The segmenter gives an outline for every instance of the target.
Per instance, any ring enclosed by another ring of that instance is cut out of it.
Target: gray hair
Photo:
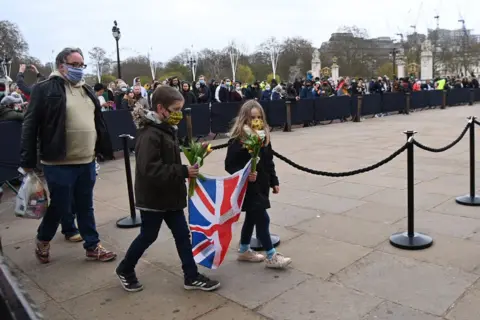
[[[61,66],[63,64],[67,62],[67,57],[72,54],[75,53],[79,53],[82,57],[83,59],[83,53],[80,48],[68,47],[66,48],[64,48],[57,56],[55,62],[57,68]]]

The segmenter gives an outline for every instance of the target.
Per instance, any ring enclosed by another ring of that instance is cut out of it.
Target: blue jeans
[[[75,235],[79,234],[79,231],[75,224],[75,220],[76,216],[75,211],[75,207],[73,203],[72,203],[70,211],[64,213],[61,220],[61,232],[67,237],[71,237]]]
[[[127,252],[124,259],[120,264],[120,271],[127,273],[133,272],[138,261],[144,253],[157,238],[163,221],[165,221],[172,233],[175,240],[177,251],[181,261],[185,279],[191,280],[196,278],[198,274],[198,269],[193,256],[190,238],[190,232],[183,210],[177,210],[179,211],[161,212],[140,211],[142,223],[139,235],[134,239]]]
[[[246,211],[245,219],[242,227],[241,234],[240,244],[245,245],[249,245],[252,237],[254,226],[255,228],[257,237],[265,251],[273,249],[272,243],[269,230],[270,219],[268,214],[265,209],[261,209],[257,210]]]
[[[96,178],[95,166],[95,162],[87,164],[75,165],[44,165],[44,172],[50,194],[50,204],[46,213],[38,229],[37,239],[41,241],[51,241],[55,235],[63,216],[67,213],[76,213],[79,232],[84,240],[84,249],[95,249],[99,241],[99,237],[96,228],[93,205],[93,190]],[[72,203],[75,208],[72,210]]]

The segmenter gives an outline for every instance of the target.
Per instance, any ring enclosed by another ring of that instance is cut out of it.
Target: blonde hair
[[[251,111],[254,109],[258,109],[261,115],[264,124],[265,138],[265,145],[268,145],[270,142],[270,134],[265,112],[261,105],[257,101],[253,100],[247,100],[241,107],[239,111],[238,116],[234,119],[234,123],[231,129],[229,134],[231,139],[236,139],[244,137],[245,133],[244,126],[248,126],[254,133],[256,131],[251,128]]]

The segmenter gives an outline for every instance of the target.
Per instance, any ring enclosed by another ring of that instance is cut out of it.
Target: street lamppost
[[[187,63],[190,67],[192,74],[192,81],[195,81],[196,71],[196,65],[197,61],[192,57],[190,57],[187,61]]]
[[[121,33],[119,28],[118,27],[116,19],[114,22],[114,25],[112,29],[112,34],[114,38],[116,41],[117,59],[117,63],[118,79],[121,79],[121,69],[120,58],[119,41],[121,37]]]

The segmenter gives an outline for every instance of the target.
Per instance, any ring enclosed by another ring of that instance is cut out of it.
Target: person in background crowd
[[[9,96],[5,96],[1,99],[0,104],[0,121],[18,121],[22,122],[24,119],[24,115],[21,111],[21,106],[22,102],[23,102],[21,98],[10,95]],[[20,111],[16,111],[19,109],[20,107]]]
[[[261,99],[261,94],[260,83],[258,80],[246,87],[245,94],[244,92],[245,99],[249,100],[252,99],[257,100]]]
[[[319,82],[315,82],[315,83],[312,90],[313,97],[316,98],[323,96],[323,93],[321,89],[321,83]]]
[[[337,92],[337,96],[350,96],[349,90],[348,89],[348,85],[346,81],[342,81],[339,86],[339,88]]]
[[[305,87],[302,88],[300,92],[300,99],[311,99],[313,98],[312,89],[312,84],[311,80],[306,80],[305,83]]]
[[[37,141],[40,141],[40,157],[44,167],[44,171],[50,194],[50,204],[37,232],[35,254],[40,263],[50,263],[50,242],[55,235],[63,215],[71,210],[73,202],[81,236],[84,241],[87,259],[105,262],[114,260],[117,256],[114,252],[107,250],[101,245],[95,223],[93,203],[93,190],[95,183],[95,153],[111,154],[111,148],[98,99],[84,80],[84,62],[82,50],[76,48],[65,48],[57,56],[55,62],[57,70],[51,74],[49,79],[36,85],[32,92],[30,104],[26,113],[22,132],[20,165],[27,173],[37,167]],[[59,97],[47,99],[47,97]]]
[[[478,89],[479,87],[479,82],[476,77],[473,76],[472,80],[471,78],[471,82],[472,88]]]
[[[293,84],[292,83],[288,83],[286,87],[286,100],[290,101],[291,102],[296,101],[297,93],[295,89]]]
[[[127,89],[127,94],[124,95],[122,102],[122,109],[126,109],[132,112],[135,106],[135,102],[133,90]]]
[[[31,91],[33,86],[28,86],[25,82],[24,78],[24,74],[27,69],[27,65],[25,64],[20,64],[19,69],[16,79],[17,86],[26,97],[28,101],[30,96],[31,95]],[[45,80],[45,78],[38,70],[36,66],[32,64],[32,65],[29,66],[30,70],[31,70],[35,72],[37,77],[37,82]]]
[[[180,84],[178,77],[172,77],[169,82],[169,86],[173,87],[178,90],[181,91]]]
[[[235,86],[236,87],[232,88],[231,95],[231,99],[229,99],[233,102],[238,102],[243,100],[243,95],[242,91],[241,82],[237,81],[235,82]]]
[[[362,78],[359,78],[359,80],[356,86],[356,93],[354,93],[358,95],[362,95],[366,94],[366,89],[365,84]]]
[[[218,98],[217,98],[218,102],[230,102],[231,95],[230,93],[232,89],[231,82],[231,80],[229,79],[225,79],[224,83],[219,86],[219,88],[217,88],[218,94]],[[217,92],[216,95],[217,96]]]
[[[185,103],[185,105],[193,104],[197,103],[195,95],[191,89],[190,84],[187,82],[183,82],[182,85],[182,89],[181,93],[184,99]]]
[[[114,96],[115,84],[114,82],[110,82],[106,88],[104,87],[105,89],[103,95],[105,101],[109,101],[114,102]],[[114,107],[114,103],[112,103],[111,107]]]
[[[113,100],[115,104],[116,110],[120,110],[125,108],[125,105],[123,105],[123,101],[128,92],[128,85],[122,80],[116,82],[114,92],[114,100]],[[128,110],[128,105],[127,108]]]
[[[417,80],[413,86],[413,91],[421,91],[421,88],[422,84],[420,80]]]
[[[101,108],[102,111],[109,111],[111,106],[112,106],[113,102],[110,101],[106,102],[104,96],[103,96],[105,89],[104,85],[100,83],[98,83],[94,85],[94,91],[99,101]]]
[[[199,78],[199,80],[198,85],[199,83],[198,92],[198,103],[209,103],[210,101],[211,94],[211,90],[207,85],[205,77],[202,74]]]
[[[140,105],[141,106],[148,111],[149,107],[147,99],[142,96],[142,88],[145,89],[139,85],[135,85],[133,88],[133,98],[135,102],[136,105]]]
[[[134,77],[133,85],[134,87],[138,86],[140,87],[140,91],[141,97],[145,98],[146,102],[148,97],[147,90],[142,86],[141,82],[140,77],[136,77],[135,79]]]
[[[270,85],[267,84],[265,87],[265,90],[262,92],[261,101],[268,101],[272,100],[272,93]]]
[[[271,98],[272,102],[274,100],[281,100],[282,98],[282,94],[281,96],[282,90],[282,89],[281,85],[278,85],[274,87]]]

